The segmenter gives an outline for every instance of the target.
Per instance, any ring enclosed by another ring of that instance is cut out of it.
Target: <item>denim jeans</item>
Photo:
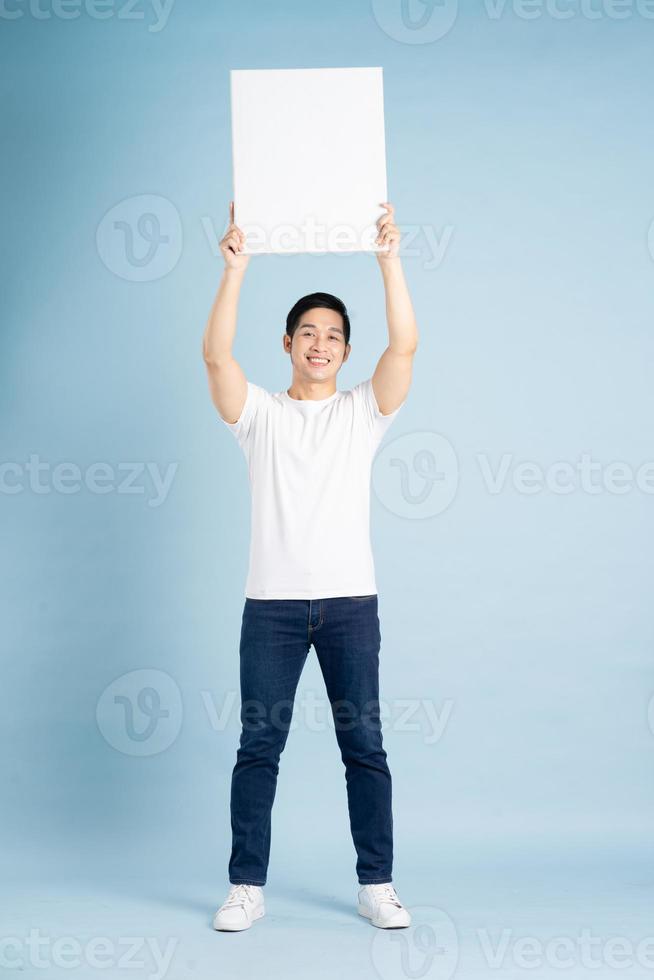
[[[359,884],[392,882],[393,832],[391,777],[383,744],[379,706],[379,654],[381,642],[377,594],[365,596],[312,599],[245,599],[240,640],[241,736],[231,783],[232,850],[229,865],[230,883],[266,884],[271,840],[271,818],[281,754],[287,739],[298,682],[311,645],[315,647],[331,707],[334,729],[344,766],[351,833],[357,856],[356,870]]]

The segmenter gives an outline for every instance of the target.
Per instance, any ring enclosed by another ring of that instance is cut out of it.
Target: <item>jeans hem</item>
[[[231,884],[243,884],[254,885],[262,887],[266,884],[266,881],[254,881],[250,879],[235,879],[230,877],[229,880]]]
[[[386,876],[386,877],[374,879],[370,879],[365,881],[359,880],[360,885],[376,884],[387,883],[392,883],[392,876]]]

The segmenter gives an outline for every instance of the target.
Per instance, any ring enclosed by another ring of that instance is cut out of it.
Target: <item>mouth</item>
[[[329,359],[309,356],[307,356],[309,363],[315,366],[320,367],[326,366],[329,362]]]

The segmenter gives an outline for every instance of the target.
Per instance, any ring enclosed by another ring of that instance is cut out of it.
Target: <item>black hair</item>
[[[342,300],[331,294],[323,292],[317,292],[307,295],[298,300],[289,312],[286,321],[286,333],[292,339],[302,316],[306,311],[315,308],[326,308],[331,309],[339,313],[343,320],[343,326],[345,345],[349,344],[350,332],[350,321],[346,307]]]

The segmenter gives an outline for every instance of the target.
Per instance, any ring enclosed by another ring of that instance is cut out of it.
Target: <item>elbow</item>
[[[417,341],[413,344],[408,346],[404,345],[399,346],[391,345],[388,349],[395,355],[400,356],[413,357],[417,350]]]
[[[210,351],[205,344],[203,344],[202,351],[202,355],[205,365],[210,368],[216,368],[220,367],[232,359],[231,352],[220,352]]]
[[[404,336],[395,338],[389,342],[388,348],[394,355],[411,357],[414,356],[417,350],[419,339],[418,329],[414,327],[412,330],[406,331]]]

